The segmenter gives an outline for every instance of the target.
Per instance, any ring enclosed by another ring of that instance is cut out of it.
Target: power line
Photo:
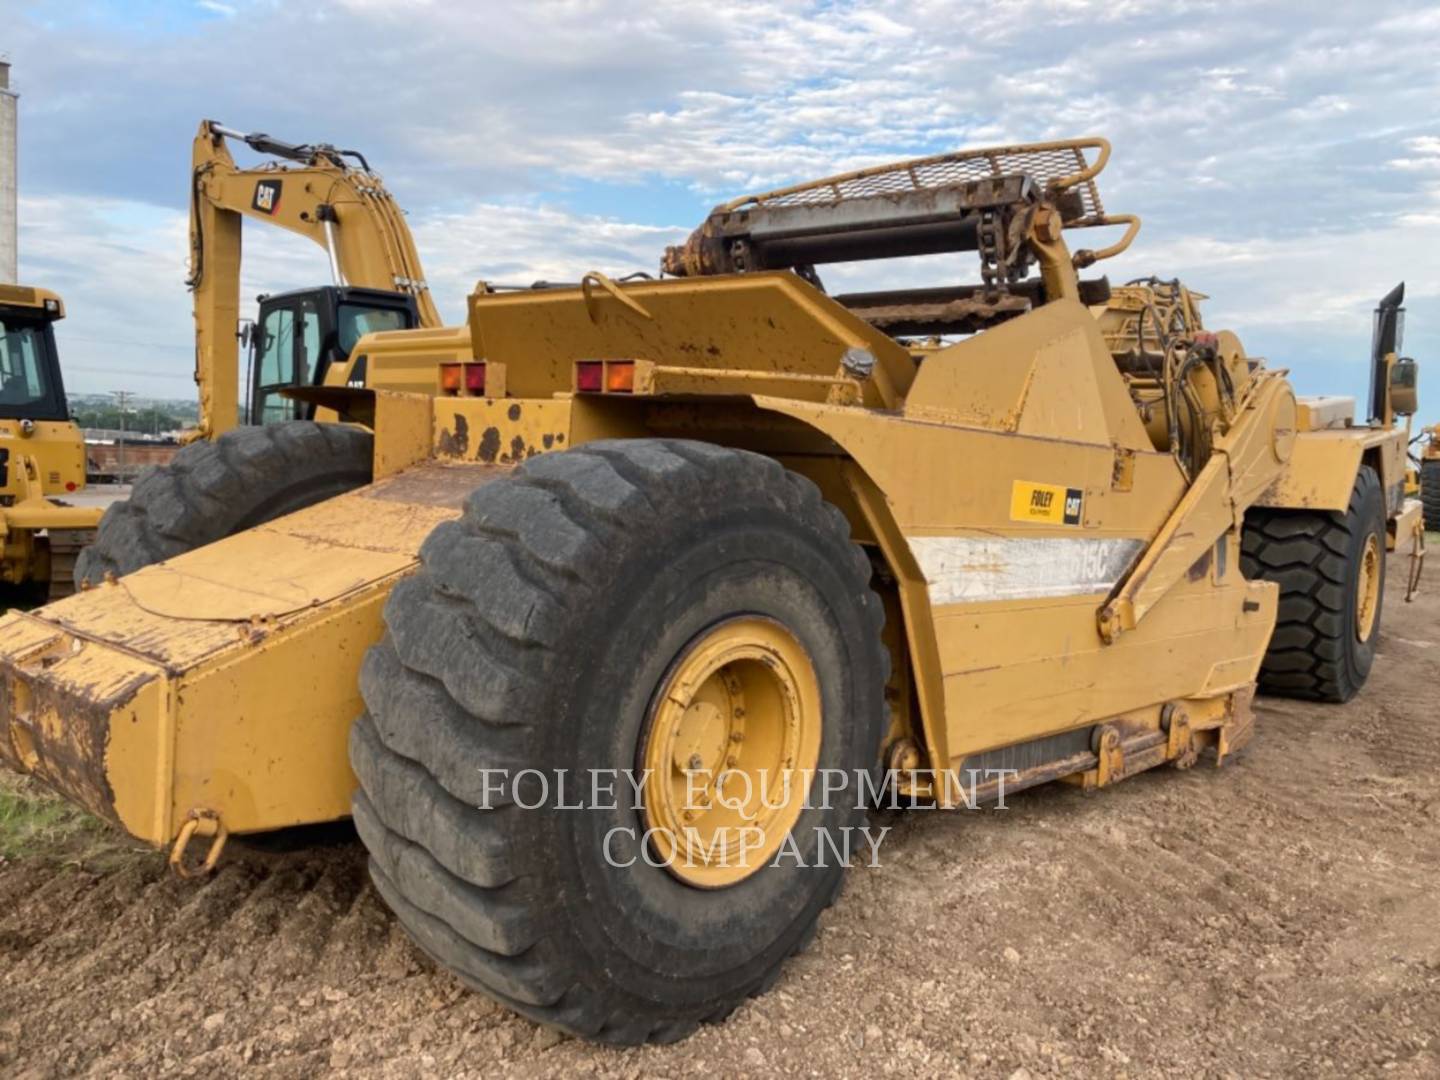
[[[63,370],[67,372],[80,372],[100,374],[113,374],[142,377],[174,378],[192,374],[191,370],[122,369],[108,366],[102,367],[79,365],[64,362]]]
[[[94,337],[66,333],[60,336],[62,340],[71,340],[108,345],[126,345],[138,347],[159,348],[172,350],[194,352],[193,344],[183,345],[167,343],[108,338],[103,339]]]
[[[127,390],[116,390],[110,392],[117,400],[119,408],[121,437],[118,446],[118,452],[117,473],[123,478],[125,471],[125,441],[127,408],[132,392]]]

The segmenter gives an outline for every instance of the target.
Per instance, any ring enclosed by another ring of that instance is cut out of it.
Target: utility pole
[[[18,279],[17,197],[17,143],[18,137],[17,94],[9,88],[10,78],[10,65],[8,60],[0,59],[0,284],[16,284]]]
[[[125,457],[126,413],[129,400],[133,393],[125,390],[110,391],[112,395],[116,397],[120,414],[120,436],[118,450],[117,472],[122,483],[126,481]]]

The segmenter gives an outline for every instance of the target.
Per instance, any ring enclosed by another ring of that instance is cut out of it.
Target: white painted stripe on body
[[[958,603],[1075,596],[1108,592],[1123,575],[1145,546],[1144,540],[1125,538],[1035,537],[906,537],[927,582],[932,606]]]

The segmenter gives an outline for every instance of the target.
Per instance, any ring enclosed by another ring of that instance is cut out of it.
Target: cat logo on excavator
[[[255,210],[272,215],[278,210],[282,188],[282,182],[278,180],[263,180],[256,183],[252,205]]]

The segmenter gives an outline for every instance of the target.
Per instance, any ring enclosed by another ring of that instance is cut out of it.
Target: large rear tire
[[[1253,509],[1246,515],[1241,568],[1247,578],[1275,581],[1280,587],[1277,623],[1259,674],[1259,690],[1273,695],[1339,703],[1350,700],[1363,686],[1372,667],[1383,604],[1386,555],[1386,515],[1384,495],[1376,472],[1369,466],[1360,467],[1346,512]]]
[[[1421,465],[1420,476],[1421,497],[1423,508],[1424,527],[1427,531],[1440,532],[1440,460],[1424,460]]]
[[[804,947],[841,884],[842,861],[820,848],[820,831],[837,844],[865,820],[855,770],[876,783],[889,657],[881,642],[882,604],[869,587],[870,564],[813,483],[756,454],[681,440],[602,442],[539,457],[469,496],[462,520],[439,526],[422,548],[420,573],[396,586],[386,608],[387,637],[367,654],[360,685],[367,709],[351,731],[351,760],[360,783],[352,808],[377,888],[418,945],[468,983],[528,1017],[590,1038],[627,1044],[678,1039],[771,985],[786,957]],[[774,786],[769,801],[788,807],[766,838],[789,838],[805,866],[788,857],[707,863],[692,850],[665,866],[666,843],[643,835],[674,807],[650,785],[625,780],[650,763],[670,782],[701,759],[747,769],[779,751],[792,722],[794,759],[850,774],[843,792],[790,805]],[[488,768],[497,780],[538,769],[520,789],[486,788]],[[690,745],[655,740],[689,730],[687,717],[707,725]],[[563,770],[574,785],[565,796],[587,809],[560,809],[556,783]],[[545,775],[549,798],[539,803],[538,775]]]
[[[197,442],[182,448],[169,464],[151,469],[139,478],[129,499],[110,506],[100,521],[94,542],[82,551],[75,565],[75,584],[99,584],[108,574],[119,577],[366,484],[371,480],[373,436],[363,429],[341,425],[296,421],[265,426],[233,429],[213,441]]]

